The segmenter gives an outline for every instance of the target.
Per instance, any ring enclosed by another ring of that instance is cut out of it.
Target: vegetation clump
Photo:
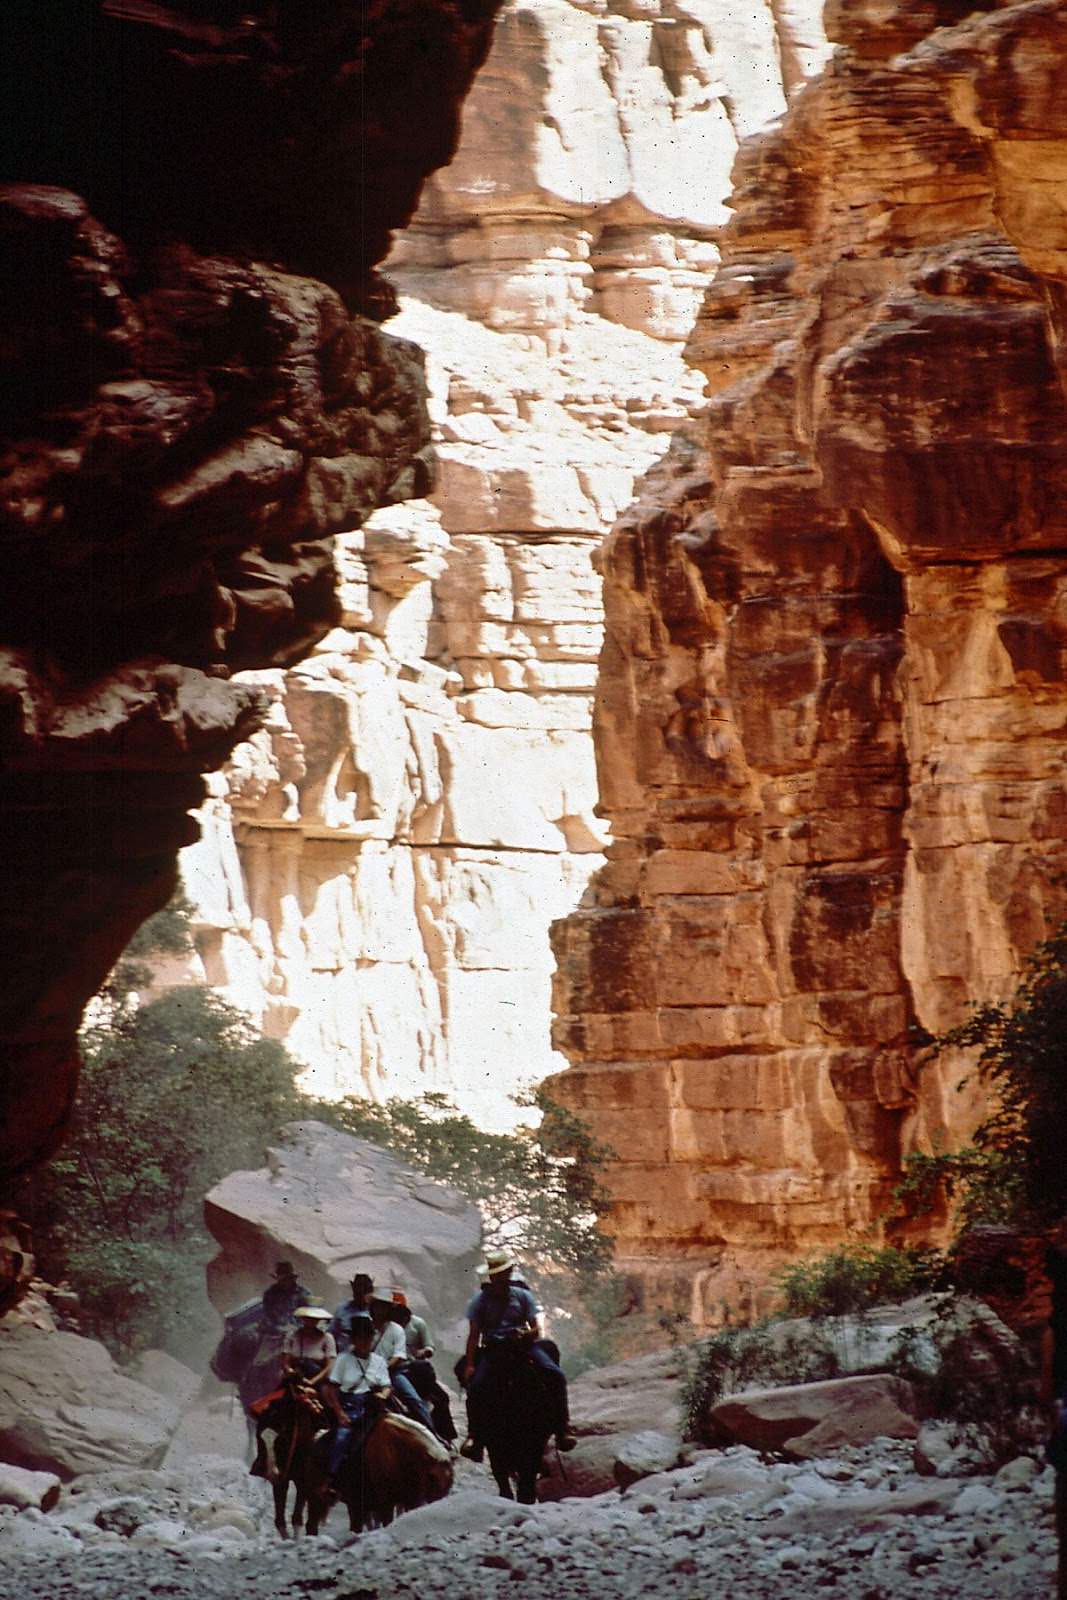
[[[488,1244],[509,1244],[539,1271],[542,1289],[582,1301],[580,1317],[596,1331],[611,1318],[610,1244],[597,1219],[607,1200],[598,1178],[608,1152],[593,1140],[582,1123],[539,1091],[528,1102],[540,1119],[507,1135],[483,1132],[439,1095],[375,1105],[352,1098],[336,1104],[310,1097],[298,1087],[299,1065],[278,1041],[262,1038],[248,1018],[204,985],[182,985],[152,997],[152,959],[192,952],[188,905],[180,895],[137,933],[94,1003],[82,1037],[83,1075],[67,1141],[56,1157],[3,1197],[32,1225],[39,1271],[50,1282],[66,1281],[79,1297],[79,1327],[123,1357],[153,1344],[205,1355],[217,1336],[217,1320],[206,1299],[203,1270],[215,1247],[201,1220],[203,1194],[230,1171],[262,1165],[264,1149],[287,1121],[315,1119],[383,1145],[429,1176],[458,1188],[482,1211]]]
[[[877,1305],[899,1303],[945,1284],[945,1262],[942,1253],[931,1248],[883,1246],[858,1242],[788,1265],[777,1276],[787,1315],[817,1319],[859,1314]]]
[[[751,1386],[772,1386],[821,1381],[839,1376],[842,1364],[832,1341],[823,1330],[777,1330],[773,1319],[765,1319],[748,1326],[727,1327],[693,1346],[688,1357],[682,1391],[682,1412],[685,1438],[694,1439],[706,1437],[710,1410],[725,1396]]]

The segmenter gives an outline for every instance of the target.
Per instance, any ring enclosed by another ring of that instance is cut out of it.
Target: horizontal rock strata
[[[721,264],[687,348],[710,385],[708,414],[653,473],[613,535],[604,558],[607,632],[595,718],[601,791],[614,839],[582,909],[558,927],[557,1042],[575,1064],[555,1087],[618,1152],[612,1176],[619,1253],[659,1299],[714,1322],[723,1300],[748,1303],[775,1263],[869,1225],[884,1207],[907,1150],[967,1135],[976,1111],[951,1058],[923,1067],[918,1039],[960,1020],[969,997],[1006,995],[1025,956],[1063,909],[1054,880],[1067,855],[1062,728],[1065,716],[1063,291],[1067,238],[1059,196],[1067,127],[1052,85],[1064,70],[1067,18],[1048,0],[980,7],[933,0],[928,5],[830,5],[826,25],[842,47],[773,133],[742,148]]]
[[[209,810],[204,842],[185,858],[185,881],[197,909],[198,975],[219,986],[294,1050],[318,1089],[380,1096],[442,1090],[484,1122],[513,1119],[512,1091],[564,1064],[549,1042],[550,922],[572,910],[602,857],[589,719],[603,622],[597,547],[701,391],[679,353],[714,259],[737,138],[784,109],[786,92],[825,49],[813,4],[777,9],[722,0],[641,6],[515,0],[503,8],[491,53],[468,98],[457,159],[429,183],[412,225],[399,236],[385,270],[401,295],[402,313],[387,327],[426,349],[439,480],[431,502],[380,513],[338,544],[340,623],[297,668],[255,678],[271,702],[265,731],[238,752]]]
[[[359,525],[373,507],[424,492],[429,482],[422,380],[416,352],[375,325],[393,299],[374,271],[393,227],[408,221],[425,173],[452,154],[461,97],[489,42],[495,0],[382,0],[368,8],[331,0],[311,17],[301,0],[245,5],[87,0],[42,12],[31,0],[2,8],[6,156],[0,198],[5,336],[0,354],[0,682],[4,783],[0,799],[8,859],[0,911],[4,975],[0,1169],[40,1160],[60,1137],[76,1076],[75,1032],[82,1008],[139,922],[171,893],[177,851],[197,833],[187,814],[205,795],[200,773],[217,767],[260,721],[266,705],[256,687],[228,682],[231,672],[298,660],[337,618],[330,538]]]

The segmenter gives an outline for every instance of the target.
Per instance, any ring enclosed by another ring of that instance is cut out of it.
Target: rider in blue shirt
[[[527,1332],[534,1335],[529,1347],[530,1358],[542,1374],[551,1399],[557,1448],[564,1451],[572,1450],[577,1442],[570,1431],[566,1379],[544,1334],[541,1309],[529,1287],[511,1282],[515,1263],[508,1251],[489,1251],[484,1269],[489,1280],[472,1299],[467,1310],[469,1331],[463,1375],[466,1386],[469,1436],[460,1450],[468,1459],[482,1460],[487,1421],[496,1401],[496,1375],[493,1351],[511,1335]]]

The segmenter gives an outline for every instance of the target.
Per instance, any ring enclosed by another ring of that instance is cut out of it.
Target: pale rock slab
[[[162,1460],[180,1417],[175,1403],[123,1375],[102,1345],[71,1333],[43,1331],[29,1326],[0,1326],[0,1453],[7,1462],[36,1471],[45,1471],[67,1480],[81,1473],[111,1467],[152,1468]]]
[[[718,1402],[710,1411],[709,1426],[731,1441],[756,1448],[781,1450],[795,1457],[817,1458],[842,1447],[864,1444],[878,1437],[913,1439],[918,1436],[915,1396],[906,1382],[883,1374],[835,1379],[819,1383],[740,1392]]]
[[[481,1253],[481,1218],[475,1207],[457,1192],[424,1177],[381,1148],[313,1121],[286,1125],[263,1170],[229,1174],[205,1198],[205,1220],[220,1249],[208,1269],[208,1288],[213,1302],[224,1314],[258,1293],[269,1283],[276,1259],[289,1258],[307,1289],[330,1310],[348,1297],[351,1276],[365,1270],[383,1289],[393,1283],[403,1285],[413,1309],[428,1316],[441,1343],[461,1349],[464,1307],[479,1285],[475,1270]]]

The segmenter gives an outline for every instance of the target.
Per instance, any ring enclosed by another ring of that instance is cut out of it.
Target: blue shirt
[[[329,1326],[329,1332],[333,1335],[339,1353],[349,1349],[351,1344],[351,1335],[352,1321],[357,1314],[369,1315],[369,1307],[358,1307],[353,1299],[349,1299],[337,1307]]]
[[[484,1340],[517,1329],[523,1329],[536,1319],[540,1310],[532,1291],[510,1283],[506,1298],[497,1295],[484,1288],[473,1297],[467,1309],[467,1317],[472,1326],[478,1330]]]

